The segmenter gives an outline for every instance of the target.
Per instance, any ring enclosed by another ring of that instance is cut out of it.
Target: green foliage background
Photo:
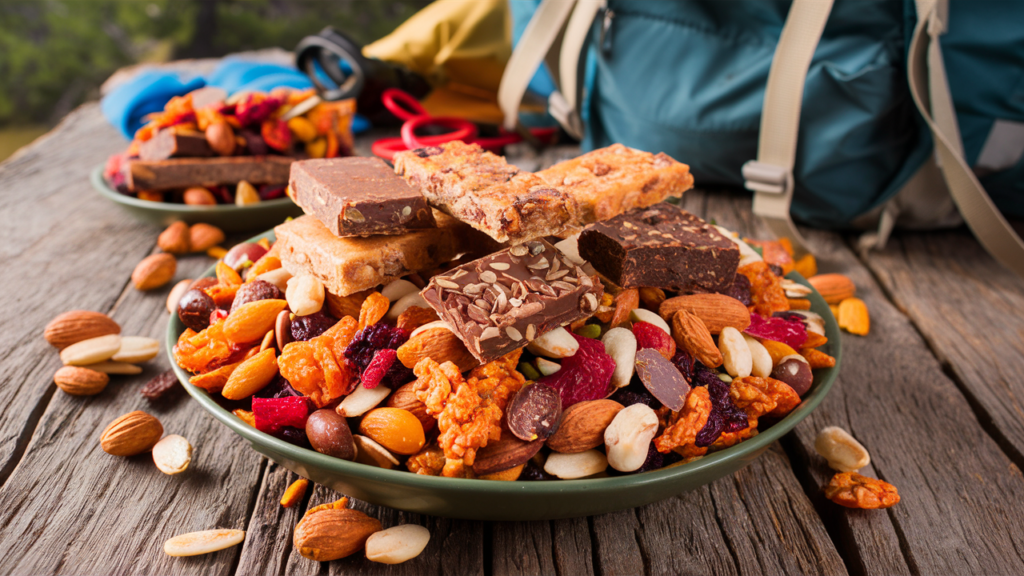
[[[364,44],[379,38],[427,4],[427,0],[119,0],[0,0],[0,126],[52,124],[83,101],[98,97],[98,87],[118,68],[134,63],[186,57],[212,57],[238,51],[272,47],[292,49],[303,36],[315,33],[327,25],[334,25]]]

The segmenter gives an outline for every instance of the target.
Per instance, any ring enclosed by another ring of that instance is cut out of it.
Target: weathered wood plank
[[[981,420],[1019,466],[1024,465],[1024,313],[1024,281],[994,261],[966,230],[914,234],[897,234],[886,249],[867,258],[867,264],[898,307],[909,316],[940,361],[951,370],[962,391],[975,406]]]
[[[287,509],[280,505],[280,500],[286,488],[300,476],[270,461],[258,489],[258,496],[247,529],[247,533],[235,574],[242,575],[280,575],[285,573],[285,568],[292,551],[292,530],[305,510],[306,501]],[[310,499],[313,489],[311,485],[307,490],[305,500]]]
[[[810,232],[810,237],[820,256],[820,270],[846,273],[854,280],[873,317],[871,332],[866,338],[843,334],[844,362],[839,380],[824,403],[790,435],[793,455],[821,514],[828,519],[835,539],[847,542],[843,550],[851,567],[869,573],[1019,573],[1024,571],[1024,557],[1013,539],[1024,530],[1024,512],[1019,504],[1024,493],[1024,477],[979,423],[962,394],[947,376],[912,325],[885,297],[878,285],[840,237],[826,232]],[[812,449],[817,430],[828,425],[843,426],[862,442],[872,455],[872,466],[863,472],[890,481],[900,490],[902,501],[887,513],[846,510],[822,499],[818,490],[833,474]],[[759,235],[767,234],[750,216],[747,197],[717,195],[709,197],[708,213],[727,225]]]
[[[204,556],[185,559],[171,558],[162,552],[163,541],[177,534],[211,528],[244,528],[261,474],[261,458],[204,412],[190,408],[185,394],[166,404],[150,402],[138,394],[138,387],[152,376],[168,368],[168,359],[161,353],[141,376],[117,376],[102,394],[87,398],[73,397],[58,391],[48,404],[25,455],[0,492],[0,573],[231,574],[239,547]],[[182,475],[166,476],[157,470],[148,454],[126,459],[108,455],[99,448],[99,434],[112,419],[138,408],[159,417],[167,434],[183,434],[194,446],[192,466]],[[144,294],[129,287],[112,315],[126,333],[163,339],[168,315],[164,307],[167,288]],[[42,388],[53,386],[50,377],[60,362],[54,352],[39,356],[46,375],[24,384]],[[179,277],[193,275],[210,264],[207,257],[181,259]],[[90,248],[87,238],[69,238],[68,257],[87,259]],[[108,274],[126,278],[130,271],[109,270]]]

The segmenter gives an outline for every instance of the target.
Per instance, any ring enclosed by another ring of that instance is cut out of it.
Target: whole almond
[[[606,429],[615,417],[624,407],[614,400],[600,399],[573,404],[563,413],[561,423],[558,430],[547,441],[548,447],[557,452],[566,453],[580,453],[597,447],[604,443],[604,434]]]
[[[234,132],[230,125],[225,121],[218,121],[210,124],[205,131],[205,135],[207,142],[212,150],[221,156],[230,156],[234,153],[236,144]]]
[[[414,389],[415,381],[399,387],[387,400],[386,406],[390,407],[403,409],[412,413],[422,424],[424,431],[428,431],[432,429],[436,423],[436,419],[432,416],[428,414],[425,404],[416,397]]]
[[[62,314],[56,317],[48,323],[44,330],[44,337],[51,345],[60,350],[78,342],[101,336],[120,333],[121,329],[119,325],[108,316],[98,312],[82,310],[73,310]]]
[[[839,304],[845,299],[853,297],[856,292],[856,288],[852,280],[845,275],[834,273],[828,274],[818,274],[808,279],[809,283],[818,291],[827,304]]]
[[[419,332],[398,348],[397,353],[398,358],[407,368],[412,368],[422,359],[428,357],[439,363],[450,361],[456,364],[461,372],[470,370],[479,364],[459,338],[449,328],[442,326]]]
[[[156,418],[142,411],[134,411],[118,418],[109,424],[103,432],[100,439],[102,449],[109,454],[117,456],[133,456],[150,450],[160,439],[163,434],[163,426]]]
[[[103,391],[109,382],[109,376],[105,373],[87,368],[72,366],[65,366],[57,370],[54,376],[54,383],[67,394],[79,396],[95,395]]]
[[[679,347],[680,347],[706,366],[714,368],[722,365],[723,359],[721,352],[715,343],[708,328],[700,318],[684,309],[679,309],[672,318],[672,335]]]
[[[132,274],[132,280],[136,289],[144,291],[161,287],[172,279],[176,270],[176,260],[171,254],[162,253],[149,256],[142,260],[136,267]]]
[[[667,321],[671,322],[676,312],[680,310],[684,310],[699,318],[705,325],[711,334],[719,334],[723,328],[729,326],[742,331],[750,325],[750,313],[746,306],[737,299],[721,294],[694,294],[673,297],[664,301],[659,308],[659,315]]]
[[[543,447],[544,441],[539,439],[531,442],[524,441],[503,430],[500,439],[496,441],[489,441],[486,446],[478,450],[473,465],[473,471],[476,475],[481,476],[503,471],[526,463]]]
[[[216,205],[216,199],[210,191],[202,187],[193,187],[185,190],[183,197],[183,202],[187,205]]]
[[[60,355],[63,365],[85,366],[107,360],[114,356],[120,349],[121,343],[121,337],[115,333],[81,341],[67,347],[61,351]]]
[[[308,515],[301,520],[294,530],[293,544],[302,556],[315,561],[329,561],[346,557],[364,549],[366,541],[371,535],[382,530],[380,521],[356,510],[344,508],[321,510]]]
[[[159,248],[165,252],[173,254],[186,254],[190,252],[190,237],[188,224],[182,221],[175,221],[159,235],[157,243]]]
[[[193,252],[204,252],[210,248],[222,243],[225,239],[224,232],[214,226],[203,223],[198,223],[192,225],[189,231],[191,248]]]

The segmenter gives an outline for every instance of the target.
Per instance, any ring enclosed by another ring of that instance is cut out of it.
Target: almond
[[[414,387],[416,382],[412,382],[398,388],[388,399],[386,406],[406,410],[412,413],[419,420],[423,427],[424,431],[428,431],[432,429],[436,423],[436,419],[432,416],[428,414],[425,404],[416,397]],[[341,403],[344,405],[345,401]]]
[[[139,374],[143,371],[142,367],[132,364],[120,362],[103,361],[98,363],[88,365],[89,369],[104,373],[108,375],[112,374],[121,375],[135,375]]]
[[[472,467],[474,473],[478,476],[488,475],[510,469],[524,464],[532,458],[543,447],[544,441],[541,439],[530,442],[524,441],[516,437],[507,431],[503,431],[498,441],[491,441],[484,447],[478,450]]]
[[[222,120],[210,123],[206,128],[205,135],[207,142],[212,150],[220,156],[230,156],[234,153],[236,145],[235,135],[233,129],[227,122]]]
[[[308,515],[301,520],[294,530],[293,544],[302,556],[312,560],[321,562],[334,560],[346,557],[364,549],[366,541],[371,535],[382,530],[380,521],[356,510],[344,508],[321,510]]]
[[[723,359],[721,352],[715,344],[710,331],[700,318],[684,309],[679,309],[672,318],[672,335],[678,345],[696,359],[706,366],[714,368],[722,365]]]
[[[191,248],[193,252],[203,252],[223,242],[225,238],[224,232],[214,226],[203,223],[198,223],[191,226],[189,231]]]
[[[173,255],[163,253],[150,255],[142,260],[136,267],[131,277],[136,289],[145,291],[161,287],[172,279],[176,270],[176,261]]]
[[[78,342],[106,335],[119,334],[121,330],[120,326],[105,314],[97,312],[82,310],[73,310],[62,314],[56,317],[48,323],[44,330],[44,337],[51,345],[60,350]]]
[[[119,351],[121,344],[121,337],[115,333],[78,342],[62,350],[60,354],[62,363],[66,365],[85,366],[108,360]]]
[[[188,224],[182,221],[175,221],[159,235],[157,243],[159,248],[165,252],[173,254],[185,254],[189,253],[191,248],[189,227]]]
[[[163,426],[156,418],[142,411],[134,411],[118,418],[109,424],[103,432],[100,440],[102,449],[109,454],[117,456],[133,456],[149,450],[158,442],[163,434]]]
[[[216,199],[210,191],[202,187],[192,187],[187,189],[186,189],[183,195],[183,202],[187,205],[216,205]],[[193,250],[198,251],[194,248],[195,244],[192,240]]]
[[[152,338],[137,336],[127,336],[121,338],[121,346],[117,353],[112,356],[111,360],[115,362],[121,362],[134,364],[148,361],[156,357],[159,352],[159,342]]]
[[[548,447],[557,452],[566,453],[578,453],[593,449],[604,443],[604,432],[623,406],[614,400],[602,399],[580,402],[571,406],[563,413],[561,423],[558,430],[547,441]]]
[[[210,553],[222,550],[241,543],[245,537],[245,530],[218,529],[194,532],[176,536],[166,541],[164,545],[165,554],[176,557],[185,557]]]
[[[677,311],[684,310],[694,315],[702,321],[711,334],[719,334],[724,327],[729,326],[733,327],[740,331],[746,330],[750,323],[750,313],[746,306],[737,299],[721,294],[695,294],[673,297],[664,301],[659,308],[659,316],[671,322]]]
[[[856,292],[856,288],[852,280],[845,275],[834,273],[816,275],[808,279],[809,283],[818,291],[827,304],[839,304],[845,299],[853,297]]]
[[[260,352],[238,365],[230,374],[221,392],[222,396],[229,400],[241,400],[250,396],[267,386],[278,372],[278,363],[273,347]]]
[[[105,373],[87,368],[72,366],[64,366],[57,371],[54,376],[54,383],[67,394],[79,396],[95,395],[101,392],[109,382],[109,376]]]
[[[429,357],[440,364],[449,361],[455,363],[461,372],[466,372],[477,366],[479,362],[475,359],[462,342],[451,330],[444,326],[439,326],[427,330],[421,331],[411,338],[397,350],[398,359],[408,368],[413,368],[421,359]]]

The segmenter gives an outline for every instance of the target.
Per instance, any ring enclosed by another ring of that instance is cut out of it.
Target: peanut
[[[639,403],[627,407],[619,412],[605,431],[604,435],[608,464],[618,471],[631,472],[639,469],[647,458],[649,446],[658,430],[659,423],[657,414],[645,404]]]
[[[828,466],[841,472],[853,472],[870,464],[870,456],[866,449],[844,429],[833,426],[822,428],[815,440],[815,450],[828,461]]]
[[[305,316],[316,313],[322,309],[325,297],[325,290],[323,284],[316,278],[307,274],[293,277],[287,281],[286,298],[289,307],[296,316]]]

